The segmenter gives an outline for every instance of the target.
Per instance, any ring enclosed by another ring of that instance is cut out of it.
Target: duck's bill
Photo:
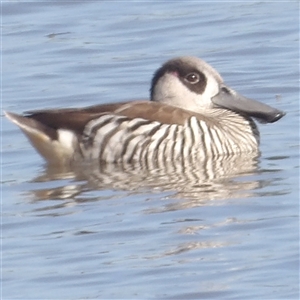
[[[237,112],[242,113],[255,118],[262,122],[267,123],[272,123],[277,121],[282,118],[285,114],[284,112],[270,106],[262,103],[255,100],[249,99],[239,94],[235,91],[224,85],[222,85],[220,91],[217,95],[212,98],[212,101],[216,106],[228,109]]]

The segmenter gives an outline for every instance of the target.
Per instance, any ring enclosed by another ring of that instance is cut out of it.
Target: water
[[[41,158],[36,154],[18,128],[2,117],[2,299],[208,299],[299,299],[299,16],[299,2],[218,2],[206,3],[198,1],[170,2],[130,2],[125,5],[116,1],[86,2],[2,2],[2,106],[5,110],[19,112],[35,109],[62,107],[75,107],[131,99],[147,98],[151,77],[156,68],[167,59],[180,55],[196,55],[206,60],[220,71],[228,84],[243,94],[286,111],[287,115],[276,124],[259,125],[261,136],[261,156],[216,167],[210,164],[203,169],[196,167],[180,173],[171,170],[167,175],[158,171],[142,175],[134,170],[114,168],[72,171],[47,168]]]

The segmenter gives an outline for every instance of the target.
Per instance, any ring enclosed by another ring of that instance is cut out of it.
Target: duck
[[[175,162],[194,161],[201,159],[253,153],[257,153],[259,149],[260,136],[255,120],[265,123],[274,123],[283,117],[285,113],[264,103],[244,97],[226,84],[219,73],[210,65],[202,59],[192,56],[181,56],[169,60],[160,66],[153,76],[150,91],[150,100],[137,100],[96,105],[79,108],[72,108],[50,109],[30,111],[20,114],[5,112],[6,117],[20,128],[40,155],[50,164],[74,164],[83,162],[102,163],[116,163],[120,162],[145,164],[156,161],[162,165],[167,161]]]

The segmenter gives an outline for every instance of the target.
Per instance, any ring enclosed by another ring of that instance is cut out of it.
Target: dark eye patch
[[[201,72],[197,70],[190,70],[186,69],[188,70],[183,70],[183,72],[181,71],[180,75],[180,79],[184,85],[185,85],[193,92],[197,94],[202,94],[204,91],[206,87],[207,81],[206,76]]]
[[[152,79],[150,93],[151,99],[153,99],[154,93],[154,88],[158,81],[164,74],[169,73],[174,73],[178,75],[178,79],[191,91],[197,94],[202,94],[205,90],[207,83],[207,79],[205,75],[201,71],[197,69],[193,66],[179,60],[171,60],[166,63],[154,73],[154,75]]]
[[[195,84],[199,82],[200,78],[199,74],[197,72],[194,72],[190,73],[185,76],[185,80],[192,84]]]

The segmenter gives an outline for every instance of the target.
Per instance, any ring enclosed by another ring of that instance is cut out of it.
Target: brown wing
[[[172,106],[156,102],[148,101],[141,102],[131,102],[121,106],[114,112],[119,115],[124,115],[130,118],[137,118],[135,117],[146,119],[152,121],[157,121],[163,124],[176,124],[183,125],[187,119],[191,117],[193,113],[182,109],[177,107]]]
[[[183,125],[186,120],[193,115],[191,112],[175,107],[151,101],[134,101],[132,102],[126,102],[100,105],[83,108],[48,110],[44,110],[28,112],[24,117],[35,120],[44,125],[55,130],[60,128],[69,129],[76,132],[78,134],[82,134],[85,127],[88,122],[102,115],[107,113],[125,116],[132,118],[141,118],[166,124],[176,124]]]
[[[30,111],[25,113],[24,117],[35,120],[44,125],[48,127],[56,130],[60,128],[67,129],[74,131],[79,134],[82,134],[84,128],[88,122],[106,113],[115,111],[120,106],[124,105],[124,103],[117,103],[113,104],[108,104],[93,106],[85,108],[76,108],[64,109],[48,110]]]

